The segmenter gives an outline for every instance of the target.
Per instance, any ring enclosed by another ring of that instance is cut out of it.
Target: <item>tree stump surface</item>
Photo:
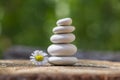
[[[36,66],[32,64],[29,60],[0,60],[0,80],[120,80],[120,63],[118,62],[103,61],[89,60],[80,60],[73,66],[55,66],[48,64],[47,64],[43,66]]]

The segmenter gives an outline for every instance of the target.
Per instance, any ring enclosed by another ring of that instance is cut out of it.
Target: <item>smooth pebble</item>
[[[54,43],[69,43],[74,41],[75,39],[75,35],[71,33],[67,34],[53,34],[55,35],[51,36],[50,41]]]
[[[74,55],[77,51],[77,47],[75,45],[71,44],[53,44],[49,46],[47,50],[50,55],[55,56],[63,56]]]
[[[53,29],[53,33],[70,33],[74,31],[75,29],[75,27],[73,26],[58,26],[54,28]]]
[[[48,59],[49,63],[56,65],[73,65],[74,64],[79,60],[75,57],[51,57]]]
[[[72,19],[70,18],[64,18],[59,20],[55,23],[59,26],[61,25],[65,26],[73,24],[72,23]]]

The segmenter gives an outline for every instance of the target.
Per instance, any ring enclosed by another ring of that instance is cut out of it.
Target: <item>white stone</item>
[[[48,59],[49,63],[56,65],[73,65],[78,62],[78,59],[75,57],[51,57]]]
[[[54,28],[53,29],[53,33],[69,33],[74,31],[75,29],[75,27],[73,26],[58,26]]]
[[[51,36],[50,41],[54,43],[69,43],[74,41],[75,39],[75,35],[71,33],[67,34],[55,34]]]
[[[74,55],[77,51],[77,47],[75,45],[71,44],[53,44],[49,46],[47,50],[50,55],[55,56],[63,56]]]
[[[70,18],[64,18],[59,20],[55,23],[58,25],[62,25],[65,26],[73,24],[72,23],[72,19]]]

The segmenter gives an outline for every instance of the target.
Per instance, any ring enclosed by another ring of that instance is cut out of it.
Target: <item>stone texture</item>
[[[74,41],[75,39],[75,35],[71,33],[67,33],[69,34],[55,34],[51,36],[50,41],[54,43],[69,43]]]
[[[54,64],[57,65],[72,65],[76,63],[78,61],[76,57],[51,57],[48,59],[50,63],[54,65]]]
[[[64,19],[60,19],[55,23],[59,26],[68,26],[72,24],[72,19],[70,18],[62,18]]]
[[[77,51],[77,47],[75,45],[71,44],[53,44],[49,46],[47,50],[49,54],[55,56],[53,55],[62,56],[66,56],[70,55],[70,56],[75,54]]]
[[[75,29],[75,27],[73,26],[58,26],[53,28],[53,33],[56,33],[54,34],[59,33],[70,33],[74,31]]]

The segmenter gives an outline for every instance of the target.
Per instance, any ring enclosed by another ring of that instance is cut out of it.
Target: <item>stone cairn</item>
[[[72,22],[72,19],[70,18],[63,18],[65,19],[61,19],[56,22],[57,26],[58,27],[53,28],[53,33],[55,34],[51,36],[50,41],[55,44],[50,45],[47,50],[48,52],[51,56],[48,60],[49,62],[50,63],[54,65],[72,65],[76,63],[78,61],[76,57],[74,57],[74,55],[77,51],[77,47],[74,45],[70,43],[73,42],[75,39],[75,35],[72,33],[70,32],[72,32],[76,29],[75,28],[74,26],[71,26]]]

